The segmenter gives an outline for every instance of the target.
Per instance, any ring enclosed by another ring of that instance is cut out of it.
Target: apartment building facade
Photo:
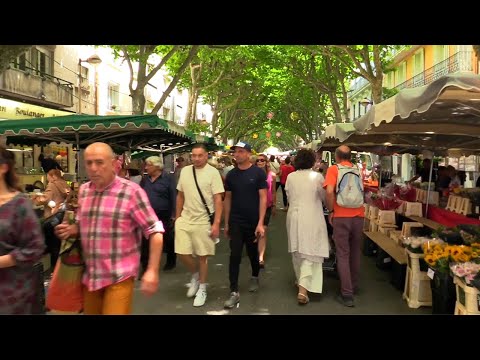
[[[405,88],[411,88],[426,85],[445,75],[458,72],[471,72],[477,74],[479,73],[479,60],[475,55],[472,45],[413,45],[397,53],[393,60],[392,69],[384,75],[384,88],[400,91]],[[353,121],[367,112],[370,105],[366,100],[371,101],[371,88],[369,82],[363,78],[358,78],[353,80],[350,89],[349,103],[350,111],[350,120]]]

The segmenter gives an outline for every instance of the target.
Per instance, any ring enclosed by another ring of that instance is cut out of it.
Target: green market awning
[[[163,154],[164,155],[168,155],[172,154],[190,152],[195,144],[196,143],[200,142],[205,144],[208,151],[221,151],[225,150],[224,145],[217,145],[214,138],[208,137],[200,137],[197,134],[196,139],[201,140],[194,143],[172,146],[165,149],[153,149],[147,150],[143,148],[143,150],[138,150],[132,153],[132,159],[142,159],[151,156]]]
[[[100,141],[108,143],[117,151],[123,151],[145,147],[165,145],[170,147],[189,144],[203,138],[187,131],[182,127],[170,121],[162,119],[155,115],[98,116],[86,115],[69,115],[63,116],[22,120],[10,120],[0,121],[0,135],[7,136],[7,144],[24,145],[44,145],[52,142],[77,144],[83,148],[94,142]]]

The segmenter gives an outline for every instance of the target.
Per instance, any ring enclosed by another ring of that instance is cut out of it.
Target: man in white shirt
[[[214,167],[208,164],[208,152],[204,144],[198,143],[192,148],[192,159],[193,165],[186,166],[182,169],[177,186],[176,220],[175,225],[175,250],[180,259],[192,274],[190,286],[187,292],[187,297],[195,297],[193,307],[204,306],[207,296],[206,287],[208,268],[207,257],[215,255],[215,241],[219,236],[219,231],[222,212],[222,196],[224,192],[224,186],[219,171]],[[193,258],[194,254],[198,262]]]

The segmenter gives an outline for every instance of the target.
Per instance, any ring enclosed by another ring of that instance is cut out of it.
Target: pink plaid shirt
[[[147,239],[151,234],[164,232],[163,224],[158,219],[150,204],[147,196],[143,189],[135,183],[128,180],[117,177],[103,192],[97,192],[94,185],[90,182],[82,185],[79,190],[79,207],[77,213],[81,240],[86,266],[83,282],[87,287],[89,291],[95,291],[115,283],[137,276],[139,268],[141,237],[141,232]]]

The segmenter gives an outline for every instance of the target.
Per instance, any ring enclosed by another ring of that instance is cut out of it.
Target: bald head
[[[97,142],[91,144],[85,149],[84,158],[85,167],[90,180],[95,186],[98,191],[102,191],[107,186],[115,180],[115,161],[116,163],[115,155],[111,147],[105,143]]]
[[[85,152],[85,153],[90,152],[100,153],[104,154],[112,159],[116,158],[115,157],[115,154],[113,150],[108,144],[100,142],[95,142],[86,147]]]
[[[351,159],[351,151],[349,147],[345,145],[341,145],[336,149],[335,154],[336,162],[346,161],[350,161]]]

